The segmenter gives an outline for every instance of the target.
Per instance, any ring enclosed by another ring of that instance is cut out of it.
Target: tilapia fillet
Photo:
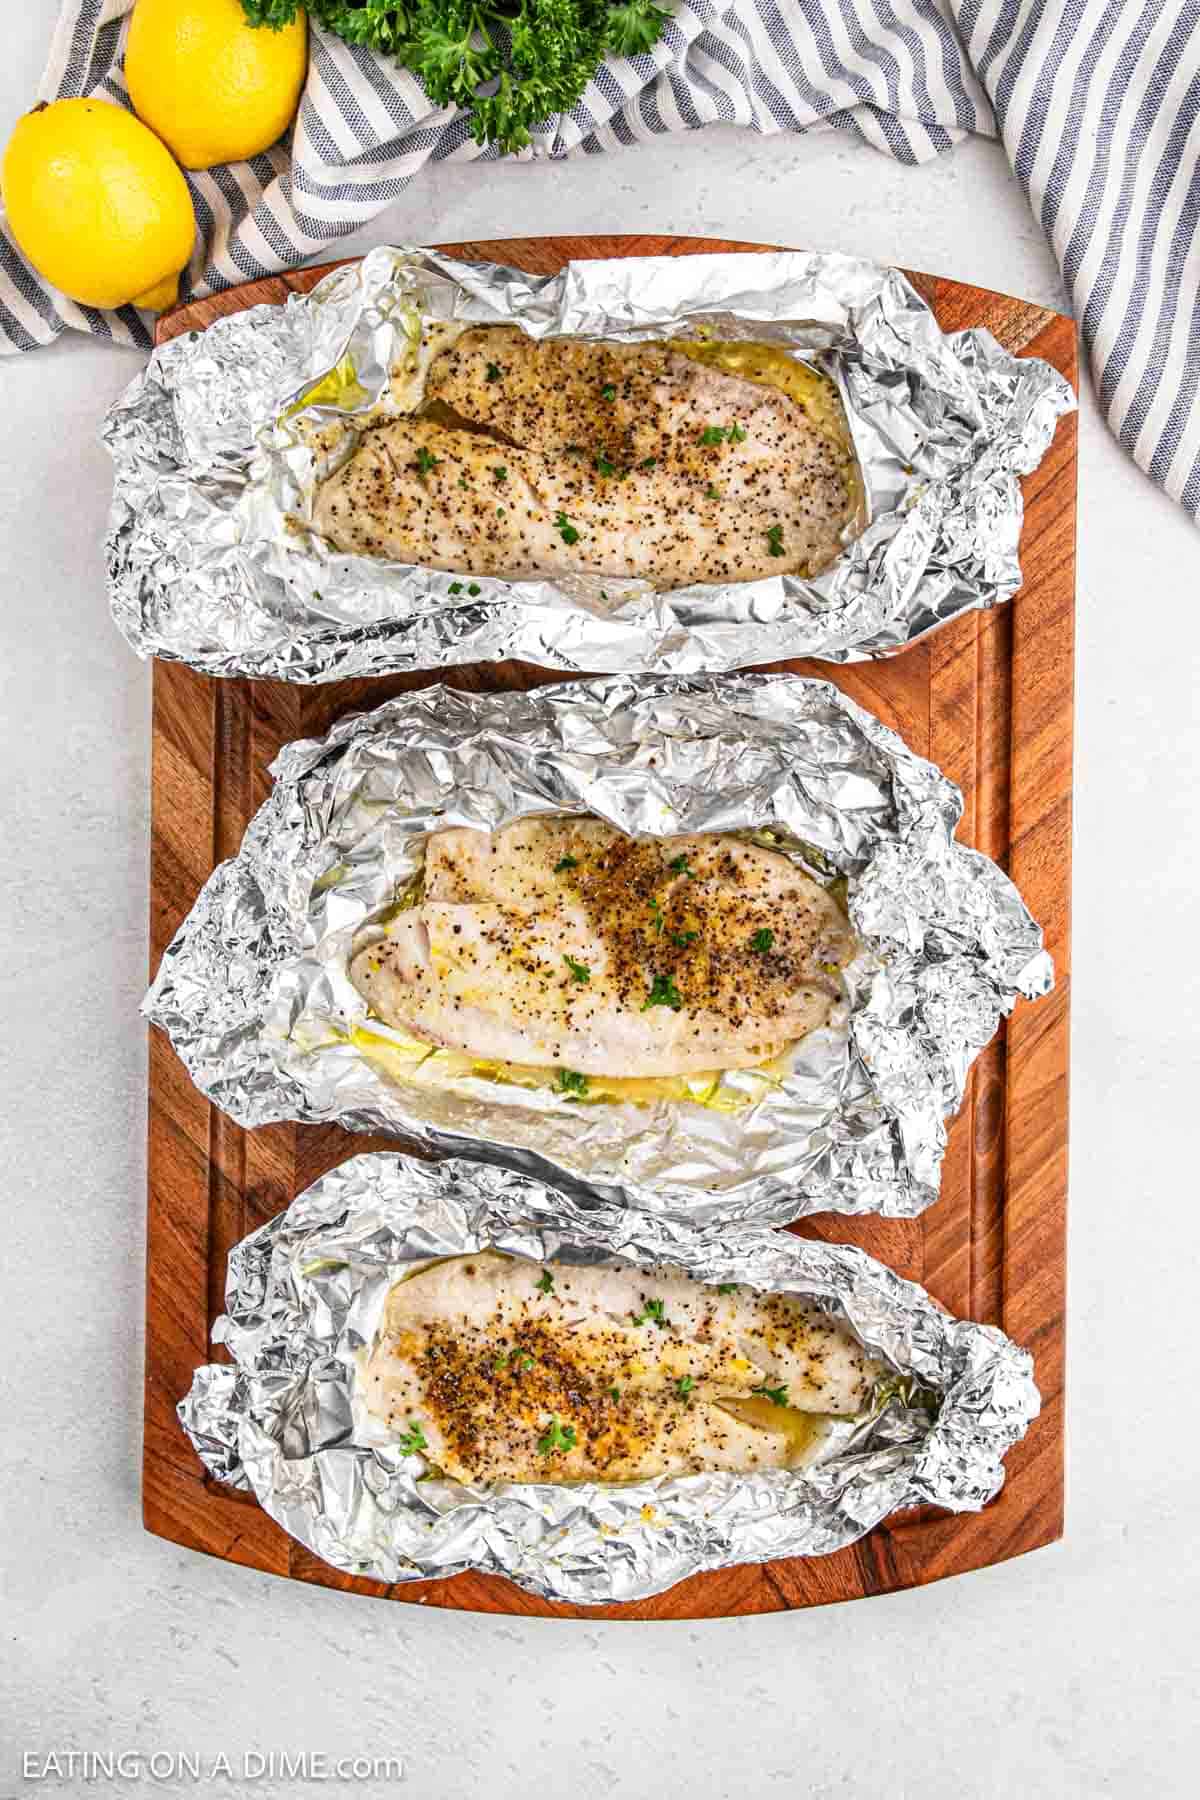
[[[466,573],[517,579],[578,574],[644,579],[661,588],[756,579],[772,574],[814,574],[836,559],[858,504],[858,479],[847,426],[831,386],[811,408],[762,379],[750,379],[665,346],[556,338],[539,342],[512,326],[469,330],[433,360],[426,383],[424,413],[369,425],[344,466],[320,486],[314,504],[313,527],[337,549]]]
[[[469,1482],[630,1481],[707,1471],[751,1471],[801,1466],[818,1452],[830,1418],[854,1416],[868,1405],[874,1383],[884,1370],[841,1323],[794,1296],[701,1285],[678,1271],[533,1263],[489,1251],[440,1261],[396,1285],[388,1296],[382,1328],[362,1371],[362,1397],[367,1410],[401,1442],[424,1453],[449,1476]]]
[[[596,1077],[658,1077],[755,1067],[828,1020],[841,991],[840,970],[854,955],[855,938],[835,898],[783,856],[721,833],[636,840],[595,819],[536,819],[518,822],[494,834],[459,827],[438,832],[427,843],[422,895],[352,956],[350,978],[377,1018],[416,1037],[479,1058]]]

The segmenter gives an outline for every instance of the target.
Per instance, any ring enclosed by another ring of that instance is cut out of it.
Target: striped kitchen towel
[[[917,163],[945,151],[969,131],[1001,136],[1012,166],[1055,251],[1076,310],[1103,412],[1137,463],[1196,517],[1200,512],[1200,306],[1197,302],[1200,230],[1200,0],[737,0],[682,0],[653,53],[601,67],[574,111],[547,121],[524,158],[592,154],[666,133],[722,122],[768,132],[822,127],[849,130],[901,161]],[[201,230],[185,290],[195,295],[306,261],[380,212],[430,160],[486,161],[461,112],[433,108],[407,70],[314,29],[309,78],[291,144],[242,163],[188,176]],[[73,304],[41,282],[4,235],[0,240],[0,349],[27,349],[50,341],[69,326],[147,347],[151,325],[131,309],[105,314]],[[87,94],[127,105],[122,72],[123,29],[134,0],[65,0],[40,97]]]

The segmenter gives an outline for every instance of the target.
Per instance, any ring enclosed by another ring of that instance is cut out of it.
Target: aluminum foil
[[[358,1156],[325,1177],[231,1253],[225,1313],[213,1331],[235,1361],[202,1367],[177,1411],[209,1473],[254,1494],[284,1529],[338,1569],[392,1583],[453,1575],[470,1568],[501,1574],[545,1598],[588,1604],[634,1600],[663,1590],[687,1576],[735,1563],[829,1553],[857,1540],[897,1509],[927,1502],[954,1511],[978,1511],[1004,1484],[1003,1457],[1040,1411],[1031,1358],[994,1327],[954,1320],[922,1291],[854,1247],[825,1244],[753,1227],[732,1234],[627,1214],[591,1198],[557,1192],[520,1173],[454,1160],[430,1165],[398,1154]],[[697,1278],[802,1294],[839,1318],[891,1369],[867,1417],[839,1423],[819,1462],[801,1471],[673,1477],[620,1486],[588,1483],[470,1486],[430,1473],[426,1462],[365,1431],[354,1400],[358,1354],[374,1342],[388,1290],[414,1262],[491,1246],[521,1257],[581,1264],[673,1265]]]
[[[162,346],[108,416],[103,434],[117,467],[106,553],[114,618],[133,647],[210,673],[310,682],[515,657],[570,671],[712,671],[800,656],[846,661],[890,654],[958,613],[1007,600],[1019,588],[1020,476],[1036,467],[1074,398],[1068,382],[1044,361],[1012,357],[985,329],[943,335],[929,309],[899,272],[843,256],[796,252],[581,262],[545,279],[493,265],[465,265],[421,248],[380,248],[284,307],[259,306]],[[813,581],[791,576],[655,592],[639,581],[507,582],[338,553],[303,527],[317,468],[302,429],[396,407],[389,376],[429,322],[518,323],[531,334],[655,340],[697,331],[776,342],[835,378],[846,406],[866,488],[870,524],[832,568]]]
[[[784,1221],[819,1210],[913,1216],[936,1198],[948,1117],[959,1108],[970,1064],[1018,998],[1048,992],[1053,972],[1038,929],[1009,879],[983,855],[954,841],[960,791],[864,710],[822,680],[752,674],[727,677],[606,678],[484,697],[432,687],[339,722],[324,740],[292,743],[274,763],[275,790],[250,825],[238,856],[216,869],[166,953],[142,1010],[167,1032],[199,1087],[242,1125],[336,1119],[350,1129],[404,1133],[443,1151],[460,1150],[588,1183],[622,1204],[699,1221]],[[828,1026],[805,1037],[775,1081],[748,1071],[724,1077],[725,1112],[693,1101],[592,1102],[467,1074],[434,1081],[394,1054],[347,975],[358,933],[387,911],[423,863],[425,834],[447,824],[496,828],[535,814],[594,814],[626,833],[759,832],[821,881],[841,881],[863,950],[846,971],[844,1000]]]

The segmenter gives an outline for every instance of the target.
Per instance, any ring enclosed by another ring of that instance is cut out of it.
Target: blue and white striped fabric
[[[901,162],[922,163],[971,132],[1001,135],[1016,174],[1055,251],[1075,306],[1102,407],[1119,439],[1147,472],[1195,516],[1200,516],[1200,303],[1200,0],[776,0],[683,0],[653,54],[602,67],[574,111],[549,121],[525,156],[585,155],[716,122],[768,132],[824,127],[850,130]],[[432,160],[486,160],[457,111],[432,108],[408,71],[318,31],[293,142],[247,162],[189,176],[201,234],[185,288],[194,295],[301,263],[370,220]],[[74,305],[38,279],[6,236],[0,239],[0,349],[32,349],[71,327],[147,346],[150,324],[129,308],[106,314]],[[127,104],[122,72],[123,27],[134,0],[65,0],[40,97],[88,94]]]

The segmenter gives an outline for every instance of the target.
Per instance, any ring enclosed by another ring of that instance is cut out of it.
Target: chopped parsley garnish
[[[720,498],[720,492],[711,482],[706,489],[706,497],[711,500],[715,500]]]
[[[416,466],[421,474],[427,474],[437,467],[440,459],[434,457],[425,445],[418,446],[416,461]]]
[[[776,524],[769,528],[767,534],[769,553],[772,557],[782,557],[785,553],[782,538],[782,525]]]
[[[555,518],[555,526],[565,544],[571,545],[577,542],[580,534],[575,526],[570,522],[565,514],[560,511]]]
[[[497,1359],[494,1366],[498,1372],[510,1367],[518,1374],[525,1368],[531,1367],[535,1360],[532,1354],[515,1346],[512,1350],[503,1352]]]
[[[657,462],[657,458],[653,455],[645,458],[638,466],[642,471],[648,471],[654,468]]]
[[[574,981],[584,985],[590,981],[590,967],[568,955],[564,955],[563,959]]]
[[[498,507],[496,510],[498,518],[502,519],[507,516],[504,508]]]
[[[498,481],[503,483],[507,480],[508,472],[506,466],[493,466],[492,473]]]
[[[557,1070],[555,1085],[558,1091],[581,1097],[586,1096],[589,1089],[589,1080],[587,1076],[577,1071],[565,1069]]]
[[[465,477],[460,475],[457,486],[464,491],[468,489],[468,483]]]
[[[541,1456],[547,1457],[556,1452],[568,1452],[576,1446],[576,1431],[573,1425],[562,1426],[556,1416],[552,1416],[551,1422],[545,1433],[537,1442],[536,1448]]]
[[[463,583],[455,581],[450,584],[448,591],[452,596],[463,592]]]
[[[610,1397],[615,1401],[619,1400],[621,1391],[619,1387],[613,1386],[609,1391]]]
[[[668,867],[672,872],[682,874],[690,879],[695,879],[695,872],[690,865],[685,855],[681,854],[669,862]]]
[[[500,380],[502,376],[502,372],[501,367],[493,362],[488,362],[486,370],[486,379],[490,382],[496,382]]]
[[[682,997],[671,977],[659,974],[654,977],[650,992],[641,1009],[643,1012],[655,1006],[663,1005],[668,1006],[674,1011],[680,1010],[683,1004]]]
[[[601,389],[601,396],[605,401],[610,403],[616,400],[617,394],[617,390],[615,385],[611,383],[606,383]]]
[[[668,1323],[664,1315],[664,1303],[662,1299],[649,1299],[644,1301],[643,1311],[639,1314],[632,1314],[633,1323],[639,1326],[651,1321],[655,1323],[662,1329],[668,1329]]]
[[[474,597],[479,595],[482,591],[480,587],[477,583],[471,582],[467,589],[468,595]]]
[[[605,454],[601,453],[594,458],[594,467],[602,476],[611,477],[617,473],[616,467]]]
[[[536,1290],[544,1294],[548,1294],[554,1289],[554,1277],[548,1269],[545,1269],[536,1285]]]
[[[750,939],[751,948],[758,952],[767,952],[772,948],[774,941],[774,931],[768,928],[760,928],[753,933]]]
[[[427,1452],[428,1446],[420,1421],[410,1420],[410,1428],[408,1432],[401,1435],[398,1440],[398,1447],[403,1454],[408,1455]]]
[[[691,1392],[695,1385],[694,1379],[689,1376],[683,1376],[677,1380],[676,1387],[679,1397],[684,1398]]]
[[[554,866],[553,873],[560,873],[578,868],[578,859],[568,853],[562,857]]]
[[[748,435],[745,429],[735,422],[732,426],[725,428],[711,425],[704,428],[699,439],[704,447],[716,447],[727,440],[736,443],[744,441]]]
[[[765,1398],[777,1406],[786,1406],[788,1402],[788,1388],[784,1386],[774,1388],[764,1385],[752,1390],[754,1395]]]
[[[662,934],[665,927],[665,918],[660,903],[653,897],[649,902],[649,909],[651,913],[653,924],[658,934]]]
[[[721,1294],[728,1294],[736,1291],[737,1284],[733,1282],[718,1283],[717,1291]]]
[[[671,941],[680,948],[686,948],[700,935],[696,930],[680,931],[674,931],[670,933]]]

